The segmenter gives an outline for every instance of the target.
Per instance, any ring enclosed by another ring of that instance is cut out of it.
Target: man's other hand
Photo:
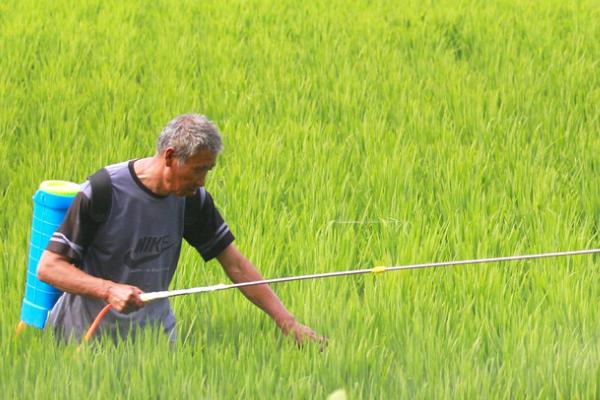
[[[301,324],[294,321],[283,325],[282,330],[285,335],[292,335],[297,345],[301,347],[307,342],[315,342],[319,343],[321,351],[324,351],[327,346],[328,341],[326,337],[317,335],[310,327]]]
[[[115,310],[122,313],[127,313],[138,310],[143,307],[145,303],[141,300],[140,296],[143,292],[142,290],[134,286],[114,283],[110,283],[107,290],[105,301],[112,305]]]

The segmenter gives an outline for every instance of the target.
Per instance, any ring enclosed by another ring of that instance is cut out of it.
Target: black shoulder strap
[[[108,218],[110,212],[112,200],[112,185],[110,176],[108,172],[105,168],[102,168],[88,178],[90,182],[92,195],[91,202],[90,214],[93,220],[98,223],[105,222]]]

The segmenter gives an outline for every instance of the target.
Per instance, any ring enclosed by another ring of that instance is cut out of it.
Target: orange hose
[[[84,337],[84,342],[89,342],[91,338],[95,332],[100,323],[104,317],[110,310],[113,306],[111,304],[107,304],[98,314],[97,316],[86,333]]]
[[[18,337],[21,333],[26,327],[26,326],[25,322],[21,321],[20,321],[17,326],[16,328],[15,335]]]

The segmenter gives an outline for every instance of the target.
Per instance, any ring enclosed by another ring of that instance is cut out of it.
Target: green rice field
[[[165,124],[179,113],[196,112],[208,116],[222,131],[225,149],[206,185],[236,237],[236,245],[267,278],[374,267],[593,248],[600,248],[600,6],[596,0],[498,1],[273,1],[121,1],[7,0],[0,2],[0,287],[3,303],[0,319],[0,398],[51,399],[323,399],[342,388],[349,399],[600,399],[600,255],[398,272],[287,283],[272,287],[296,318],[330,340],[325,352],[315,344],[299,349],[270,319],[235,290],[174,298],[172,304],[178,319],[178,345],[171,349],[160,332],[148,330],[138,340],[114,344],[105,340],[76,352],[77,344],[57,344],[51,332],[29,329],[15,338],[24,292],[34,191],[44,179],[61,179],[79,182],[104,165],[154,154],[156,138]],[[206,263],[186,244],[171,288],[183,288],[229,282],[216,260]]]

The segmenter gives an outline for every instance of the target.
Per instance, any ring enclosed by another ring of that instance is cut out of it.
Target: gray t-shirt
[[[202,188],[192,197],[160,196],[153,193],[141,183],[135,174],[132,160],[106,167],[112,182],[112,204],[107,221],[97,224],[90,216],[91,186],[86,182],[72,204],[62,224],[50,239],[47,250],[60,254],[90,275],[120,283],[137,286],[145,292],[168,290],[179,259],[182,237],[196,248],[203,258],[208,261],[225,249],[235,239],[216,208],[210,194]],[[135,334],[136,330],[148,324],[160,324],[171,340],[175,340],[175,318],[167,298],[149,303],[140,310],[126,314],[111,310],[98,327],[97,334],[108,331],[114,339]],[[56,333],[66,340],[71,337],[79,341],[105,303],[101,300],[65,292],[50,313],[50,322]]]

